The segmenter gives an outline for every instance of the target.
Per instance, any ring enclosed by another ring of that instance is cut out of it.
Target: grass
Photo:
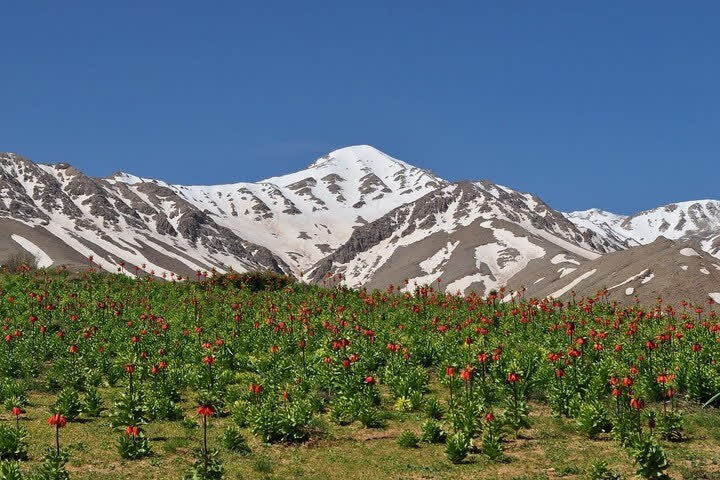
[[[532,404],[532,426],[517,438],[510,436],[504,446],[505,459],[495,462],[474,451],[462,465],[451,465],[444,455],[444,445],[420,444],[419,448],[404,448],[398,445],[398,437],[406,430],[419,432],[423,414],[390,412],[388,426],[383,429],[365,429],[358,422],[343,428],[320,416],[318,434],[302,445],[263,445],[248,431],[242,430],[253,452],[246,456],[221,451],[227,479],[255,478],[262,479],[389,479],[582,479],[593,462],[603,460],[627,479],[633,476],[632,459],[605,434],[592,441],[578,431],[573,420],[552,417],[547,406]],[[155,455],[145,460],[129,461],[120,459],[115,445],[119,434],[111,430],[106,410],[99,418],[70,423],[62,432],[62,445],[70,450],[71,459],[68,468],[72,478],[107,480],[124,478],[170,480],[179,478],[191,462],[191,452],[200,442],[201,431],[184,428],[179,422],[153,422],[145,428]],[[688,440],[680,443],[663,442],[671,462],[670,475],[677,479],[720,479],[720,442],[718,435],[720,416],[717,411],[694,408],[686,416]],[[30,460],[22,464],[26,471],[39,463],[44,449],[52,444],[53,432],[47,421],[54,395],[34,392],[29,396],[30,404],[20,423],[29,430]],[[226,418],[211,418],[209,436],[211,445],[220,447],[222,432],[233,420]],[[104,407],[109,407],[116,391],[102,389]],[[187,417],[194,418],[194,407],[188,402],[185,406]],[[13,422],[8,413],[2,413],[0,421]]]

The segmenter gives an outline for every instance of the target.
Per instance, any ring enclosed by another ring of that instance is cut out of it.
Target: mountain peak
[[[321,157],[311,164],[308,168],[319,168],[324,166],[331,165],[338,167],[347,167],[351,165],[360,165],[364,168],[377,169],[382,169],[398,165],[407,169],[416,168],[409,164],[394,158],[374,147],[369,145],[352,145],[335,150]]]

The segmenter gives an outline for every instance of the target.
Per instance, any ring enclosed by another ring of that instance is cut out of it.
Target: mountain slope
[[[565,268],[559,263],[576,264],[600,257],[601,253],[616,250],[619,246],[592,232],[583,233],[560,213],[552,209],[536,197],[485,181],[480,183],[462,182],[436,190],[413,202],[398,208],[374,222],[356,229],[345,244],[323,260],[310,273],[310,280],[320,281],[329,274],[342,274],[347,285],[355,287],[382,288],[406,279],[409,287],[441,281],[443,288],[453,293],[473,290],[484,293],[510,283],[539,278],[537,272],[550,270],[561,276]]]
[[[697,242],[680,240],[674,241],[661,236],[650,243],[618,252],[608,254],[590,262],[586,262],[565,278],[529,288],[528,294],[540,297],[551,296],[555,297],[568,296],[573,290],[580,296],[593,297],[597,292],[606,291],[609,300],[624,303],[636,301],[646,305],[654,304],[659,296],[665,303],[674,305],[683,300],[688,300],[700,305],[710,298],[720,302],[720,261],[702,250]]]
[[[124,271],[131,275],[130,266],[142,266],[149,271],[167,271],[187,273],[198,270],[233,268],[238,271],[268,269],[280,272],[290,271],[289,267],[266,248],[247,241],[217,223],[208,215],[176,195],[167,187],[153,183],[140,184],[131,188],[126,185],[88,177],[67,164],[37,165],[15,154],[0,154],[0,216],[3,220],[4,231],[20,247],[40,257],[50,256],[32,240],[13,230],[29,231],[19,225],[32,228],[32,237],[63,257],[72,259],[72,265],[92,256],[95,265],[110,271]]]

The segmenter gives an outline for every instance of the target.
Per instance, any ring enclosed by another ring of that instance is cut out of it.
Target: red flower
[[[493,413],[492,412],[485,414],[485,421],[488,423],[492,422],[495,418]]]
[[[125,433],[130,436],[135,437],[139,436],[140,431],[139,427],[135,426],[127,426],[125,430]]]
[[[462,370],[460,374],[460,378],[465,381],[468,382],[471,380],[473,372],[472,368],[466,368]]]
[[[368,376],[364,379],[364,383],[368,385],[372,385],[375,384],[375,378],[372,376]]]
[[[134,373],[136,369],[135,365],[131,364],[126,364],[124,367],[125,372],[129,374],[130,374]]]
[[[56,413],[51,416],[48,421],[48,424],[56,426],[58,428],[62,428],[66,426],[67,420],[65,417],[58,413]]]
[[[630,401],[630,405],[633,409],[638,410],[642,410],[645,406],[645,401],[639,398],[632,398]]]
[[[520,375],[516,373],[509,373],[507,377],[507,381],[510,383],[515,383],[519,381],[520,379]]]
[[[22,414],[23,412],[23,411],[19,406],[18,408],[17,406],[12,408],[12,415],[16,416],[16,417]]]
[[[258,384],[250,384],[249,388],[250,392],[256,395],[260,395],[263,391],[263,386]]]
[[[203,363],[207,365],[211,365],[215,363],[216,362],[216,358],[214,356],[210,355],[211,356],[205,356],[202,360]]]
[[[445,372],[447,376],[451,378],[455,376],[455,369],[452,367],[447,367]]]
[[[562,369],[557,369],[555,373],[557,378],[563,378],[565,375],[565,371]]]
[[[214,415],[215,411],[213,407],[208,405],[200,405],[197,411],[198,415],[205,416],[205,417]]]
[[[77,346],[73,344],[74,345],[70,345],[68,348],[69,353],[73,354],[77,353],[78,349],[78,347]]]
[[[548,353],[547,357],[549,361],[553,362],[557,361],[562,358],[562,354],[558,353],[551,352],[549,353]]]
[[[700,344],[696,343],[691,346],[693,352],[699,352],[702,350],[702,346]]]

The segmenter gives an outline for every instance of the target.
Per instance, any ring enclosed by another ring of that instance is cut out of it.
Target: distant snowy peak
[[[619,221],[624,220],[627,216],[615,214],[598,208],[593,208],[587,210],[570,212],[565,214],[568,218],[587,220],[595,223],[599,223],[611,221]]]
[[[642,212],[629,216],[618,215],[597,209],[567,213],[565,216],[581,228],[590,230],[602,235],[613,237],[621,241],[626,241],[628,246],[649,244],[661,236],[674,240],[683,239],[692,239],[700,241],[707,252],[717,254],[717,246],[715,241],[720,233],[720,200],[698,200],[671,204]]]
[[[678,239],[689,235],[704,236],[709,233],[717,233],[720,229],[720,201],[712,200],[702,200],[677,203],[638,213],[623,220],[619,227],[628,232],[632,232],[632,236],[640,243],[648,243],[653,241],[661,235],[671,239]]]

